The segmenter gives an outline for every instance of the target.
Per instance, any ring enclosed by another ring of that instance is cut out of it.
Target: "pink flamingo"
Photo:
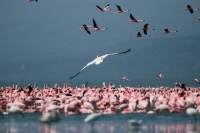
[[[102,8],[97,5],[95,6],[100,9],[99,12],[111,11],[109,10],[112,10],[107,8],[109,8],[109,4],[104,8]]]
[[[123,22],[125,23],[132,22],[136,22],[137,23],[145,21],[146,20],[139,20],[133,17],[131,13],[130,16],[131,20],[127,21],[129,22]]]
[[[144,25],[143,28],[139,29],[142,30],[143,30],[144,34],[147,35],[147,30],[156,30],[153,28],[148,28],[149,23],[148,25],[148,23]]]
[[[113,13],[121,13],[131,11],[129,10],[122,10],[122,8],[120,6],[116,5],[118,9],[118,11]]]
[[[34,1],[38,2],[38,0],[29,0],[24,4],[28,4],[29,2],[33,2]]]
[[[188,7],[184,10],[189,10],[192,15],[194,11],[195,10],[199,10],[199,8],[193,8],[189,5],[186,6]]]
[[[93,18],[93,26],[95,27],[92,29],[96,31],[101,30],[106,30],[108,28],[99,28],[95,20]]]
[[[161,34],[166,34],[170,33],[179,32],[177,30],[173,31],[172,31],[167,28],[165,29],[164,30]],[[159,35],[158,33],[157,35]]]
[[[88,28],[88,27],[92,27],[93,26],[89,26],[85,24],[84,24],[77,30],[79,30],[83,28],[85,29],[88,34],[91,34]]]

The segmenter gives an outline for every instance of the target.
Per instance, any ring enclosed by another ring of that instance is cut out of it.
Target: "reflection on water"
[[[192,123],[190,118],[185,115],[180,115],[182,114],[176,115],[165,116],[159,115],[146,115],[138,114],[116,115],[104,115],[100,120],[95,122],[92,129],[90,123],[84,123],[83,120],[87,115],[67,116],[62,116],[60,122],[52,124],[42,124],[37,121],[41,115],[37,114],[30,115],[26,114],[24,118],[19,117],[15,118],[11,115],[6,116],[2,119],[0,119],[0,133],[65,133],[63,132],[72,133],[125,133],[123,132],[130,133],[200,133],[200,122],[198,121],[200,117],[198,115],[196,123]],[[128,120],[133,119],[143,119],[143,123],[137,128],[131,126]]]

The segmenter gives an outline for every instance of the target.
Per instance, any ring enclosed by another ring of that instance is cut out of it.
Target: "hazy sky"
[[[145,86],[149,85],[154,86],[166,85],[164,86],[173,86],[175,81],[187,83],[185,85],[197,86],[192,79],[200,77],[199,71],[200,67],[199,59],[200,55],[199,48],[200,50],[200,22],[194,22],[192,21],[200,17],[200,11],[196,11],[192,14],[187,11],[181,12],[189,5],[195,8],[200,8],[200,0],[195,0],[191,1],[187,0],[178,1],[170,0],[161,1],[153,0],[149,1],[143,0],[129,0],[124,1],[114,0],[107,1],[85,0],[86,1],[78,0],[73,1],[67,0],[40,0],[37,2],[33,2],[26,4],[26,0],[15,1],[7,0],[2,0],[0,6],[0,42],[1,46],[0,51],[0,86],[7,84],[20,84],[25,87],[28,83],[33,83],[37,82],[41,87],[43,83],[48,83],[52,84],[65,82],[72,85],[80,85],[88,81],[91,86],[101,86],[103,81],[112,82],[117,85],[119,84],[136,86],[139,84]],[[114,56],[106,58],[101,65],[89,67],[79,75],[70,81],[68,77],[72,76],[82,69],[86,64],[94,59],[97,55],[101,55],[109,53],[125,51],[130,48],[133,50],[127,54]],[[83,24],[92,25],[93,17],[99,26],[109,28],[103,31],[91,31],[91,35],[87,34],[84,29],[77,30]],[[148,31],[149,37],[130,39],[131,36],[135,36],[140,28],[148,22],[149,26],[156,29],[153,31]],[[146,22],[125,24],[123,23],[130,20],[130,13],[138,19],[144,19]],[[98,11],[96,5],[104,7],[109,3],[111,11],[102,13]],[[178,33],[173,33],[166,35],[156,36],[166,28],[173,30],[178,30]],[[115,5],[119,5],[124,9],[129,9],[129,12],[118,14],[112,14],[118,10]],[[130,77],[131,81],[124,83],[120,80],[124,76]],[[165,78],[160,80],[154,77],[161,72],[164,74]]]

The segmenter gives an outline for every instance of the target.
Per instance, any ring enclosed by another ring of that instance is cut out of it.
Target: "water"
[[[197,121],[195,122],[192,121],[192,118],[183,113],[180,114],[154,114],[150,115],[144,114],[129,114],[107,115],[103,115],[99,120],[94,123],[93,130],[89,123],[84,123],[83,120],[88,115],[79,115],[65,116],[61,115],[60,118],[61,118],[59,122],[50,125],[42,124],[37,121],[40,117],[40,114],[26,114],[24,118],[20,116],[15,117],[11,115],[7,115],[2,119],[0,119],[0,133],[64,133],[62,132],[72,133],[125,133],[123,132],[130,133],[200,133],[200,115],[197,115]],[[128,122],[129,119],[143,120],[141,126],[138,128],[133,129]]]

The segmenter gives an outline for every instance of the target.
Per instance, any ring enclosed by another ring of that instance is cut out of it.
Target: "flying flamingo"
[[[199,18],[195,20],[193,20],[193,22],[200,21],[200,18]]]
[[[195,82],[200,84],[199,78],[198,80],[197,78],[193,80],[195,81]]]
[[[91,34],[88,28],[88,27],[92,27],[93,26],[89,26],[85,24],[83,24],[78,30],[82,29],[83,28],[88,32],[86,33]]]
[[[104,58],[106,58],[108,56],[122,54],[124,54],[132,50],[130,49],[126,50],[128,51],[116,53],[106,54],[102,56],[98,57],[98,54],[97,56],[93,61],[89,62],[86,66],[81,69],[81,71],[80,71],[75,75],[69,78],[71,79],[75,77],[79,74],[85,69],[89,66],[94,64],[97,65],[101,64],[103,62]]]
[[[95,20],[93,18],[93,26],[94,26],[93,30],[97,31],[98,30],[106,30],[108,28],[99,28]]]
[[[130,81],[130,79],[126,77],[123,77],[122,80],[125,81]]]
[[[148,23],[144,25],[143,28],[139,29],[142,30],[143,30],[144,34],[147,35],[147,30],[156,30],[153,28],[148,28],[149,23],[148,25]]]
[[[187,8],[185,10],[189,10],[191,14],[193,14],[194,10],[199,10],[199,8],[192,8],[190,5],[187,5]],[[183,11],[184,11],[184,10]]]
[[[177,82],[175,82],[175,87],[181,87],[181,83]]]
[[[33,2],[34,1],[38,2],[38,0],[29,0],[24,4],[28,4],[29,2]]]
[[[131,11],[129,10],[122,10],[122,8],[120,6],[116,5],[118,9],[118,11],[113,13],[121,13]]]
[[[167,28],[165,29],[164,30],[161,34],[166,34],[175,32],[179,32],[177,30],[173,31],[171,31]],[[157,35],[159,35],[158,33]]]
[[[130,37],[130,39],[135,38],[143,37],[139,31],[137,34],[137,36]]]
[[[127,21],[129,22],[125,22],[123,23],[136,22],[137,23],[145,21],[146,20],[139,20],[133,17],[131,13],[130,16],[131,20]]]
[[[109,8],[109,4],[104,8],[102,8],[97,5],[95,6],[100,9],[99,12],[111,11],[109,10],[112,10],[107,8]]]
[[[161,72],[160,74],[155,77],[158,78],[164,78],[164,77]]]

